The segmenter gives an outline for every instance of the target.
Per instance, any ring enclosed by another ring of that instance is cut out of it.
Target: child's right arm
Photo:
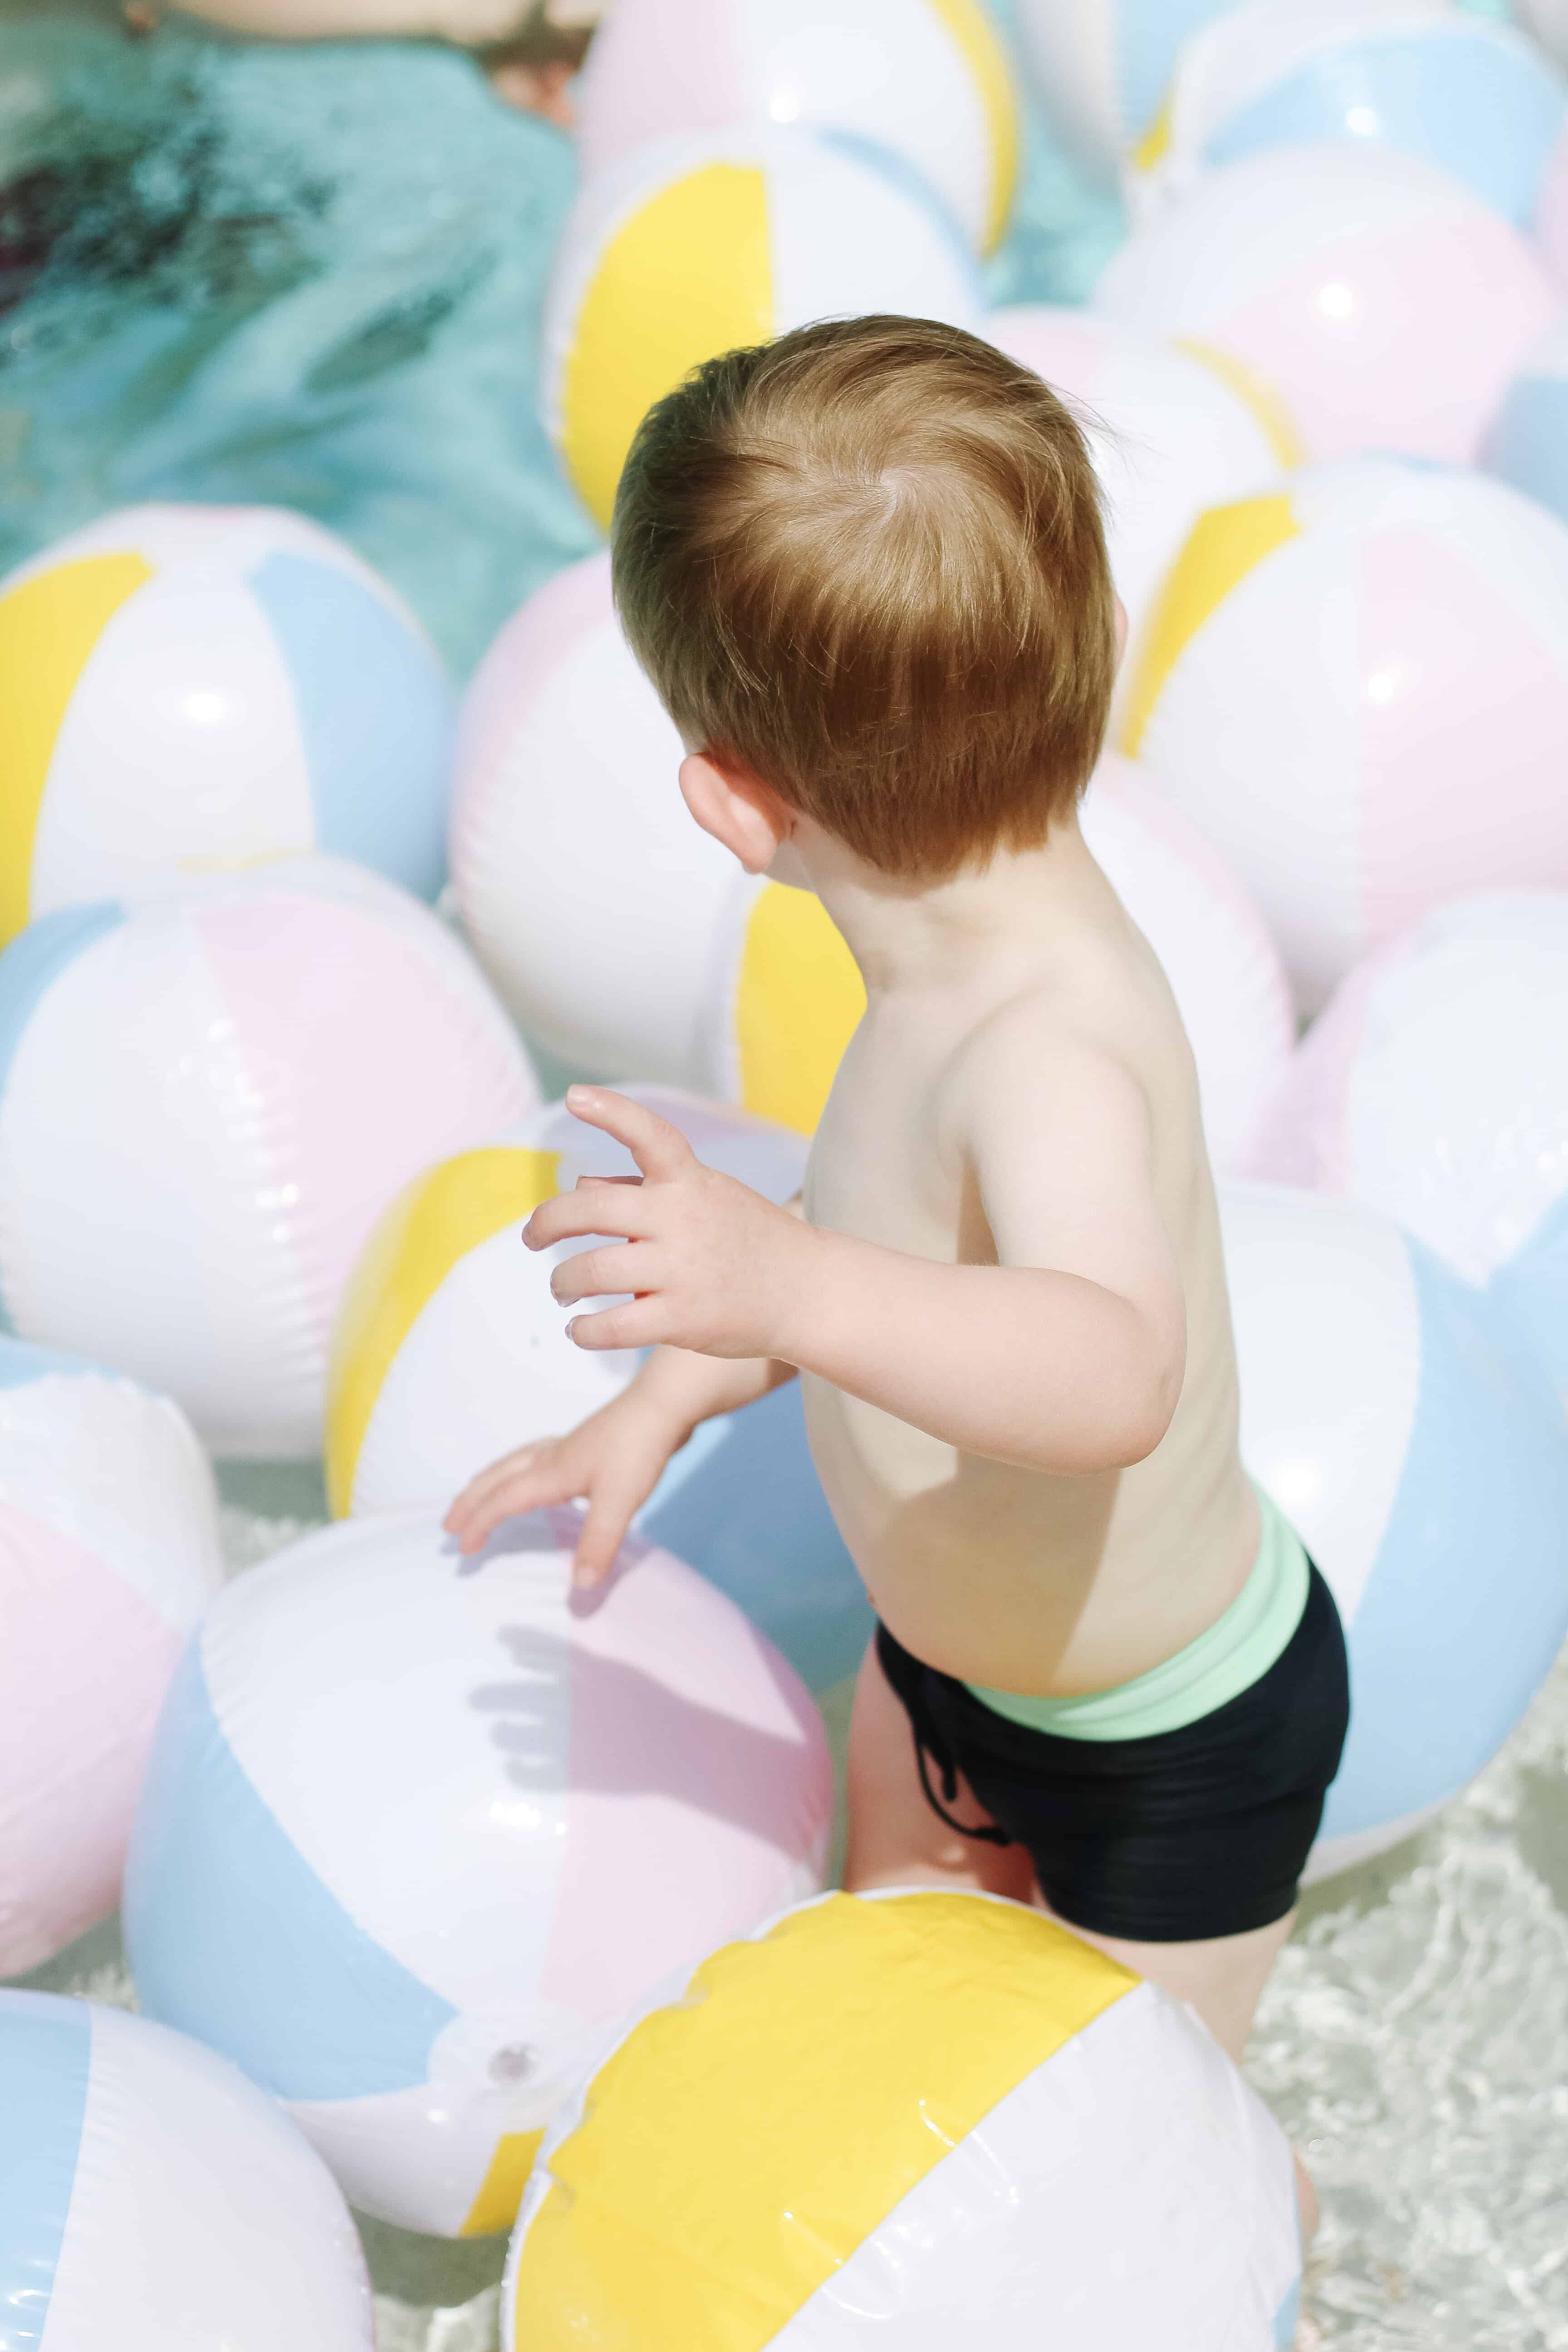
[[[754,1402],[794,1375],[795,1367],[765,1358],[722,1359],[661,1345],[652,1349],[626,1389],[566,1435],[542,1438],[505,1456],[478,1475],[453,1504],[444,1523],[466,1554],[478,1551],[502,1519],[531,1510],[583,1497],[588,1504],[574,1559],[574,1584],[590,1588],[608,1574],[636,1512],[651,1494],[671,1456],[684,1445],[700,1422]]]

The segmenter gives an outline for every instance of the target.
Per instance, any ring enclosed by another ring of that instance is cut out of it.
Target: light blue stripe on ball
[[[1301,2296],[1300,2283],[1298,2279],[1281,2303],[1274,2322],[1274,2342],[1278,2352],[1290,2352],[1295,2343],[1300,2319]]]
[[[1533,1359],[1562,1402],[1568,1406],[1568,1194],[1551,1205],[1515,1256],[1494,1276],[1487,1295],[1511,1339]]]
[[[811,134],[822,147],[876,172],[922,209],[942,227],[956,261],[972,280],[976,308],[984,307],[984,298],[973,248],[957,218],[942,196],[905,155],[843,127],[815,126]]]
[[[0,1390],[25,1386],[54,1375],[78,1376],[100,1373],[101,1368],[87,1360],[0,1334]],[[0,2352],[5,2352],[4,2342],[0,2338]]]
[[[126,909],[117,901],[105,901],[58,909],[37,919],[0,953],[0,1098],[4,1096],[19,1044],[37,1005],[60,972],[94,941],[124,924]]]
[[[1343,1836],[1403,1819],[1458,1791],[1489,1761],[1519,1720],[1568,1633],[1568,1436],[1545,1385],[1494,1337],[1482,1301],[1417,1244],[1407,1242],[1419,1312],[1420,1381],[1406,1458],[1379,1553],[1349,1633],[1352,1715],[1343,1763],[1325,1809],[1324,1838]]]
[[[0,2347],[6,2352],[26,2352],[42,2343],[75,2180],[88,2095],[91,2051],[91,2011],[86,2003],[48,1994],[0,1990]]]
[[[198,1633],[182,1660],[159,1720],[127,1862],[122,1916],[126,1946],[144,2013],[193,2035],[232,2059],[260,2086],[285,2099],[334,2100],[403,2090],[426,2080],[433,2042],[457,2012],[361,1927],[313,1871],[253,1786],[218,1723],[206,1682]]]
[[[1125,137],[1135,143],[1155,116],[1171,81],[1182,46],[1203,26],[1225,12],[1231,0],[1106,0],[1113,16],[1117,89]]]
[[[1521,229],[1532,223],[1544,170],[1565,126],[1564,88],[1543,61],[1521,46],[1485,36],[1456,33],[1435,37],[1385,36],[1328,50],[1304,63],[1230,118],[1207,142],[1204,160],[1216,165],[1283,145],[1339,142],[1393,149],[1450,173]]]
[[[37,919],[0,953],[0,1101],[4,1098],[18,1047],[37,1006],[56,979],[85,949],[125,922],[125,910],[119,902],[106,901],[59,909]],[[0,1295],[0,1316],[6,1314],[4,1299]]]
[[[874,1622],[865,1590],[834,1521],[810,1456],[798,1381],[792,1381],[742,1411],[706,1424],[674,1459],[637,1521],[642,1533],[695,1568],[745,1611],[815,1692],[820,1693],[857,1671]]]
[[[446,877],[446,838],[457,700],[436,655],[408,622],[352,572],[293,553],[275,551],[249,575],[250,589],[271,626],[289,677],[309,766],[319,848],[380,871],[426,900],[437,896]]]
[[[1534,499],[1568,523],[1568,381],[1558,376],[1525,374],[1515,381],[1483,445],[1480,458],[1481,468]]]

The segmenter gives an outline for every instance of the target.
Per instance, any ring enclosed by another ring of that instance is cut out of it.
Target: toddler
[[[1086,848],[1075,812],[1103,737],[1121,633],[1090,461],[1074,419],[1040,380],[965,332],[920,320],[867,318],[819,325],[708,362],[647,415],[630,456],[615,511],[614,583],[625,631],[689,747],[679,783],[691,815],[749,870],[816,889],[861,968],[868,1003],[814,1142],[798,1214],[704,1167],[666,1121],[608,1090],[574,1087],[570,1108],[629,1147],[642,1181],[585,1181],[531,1217],[529,1245],[610,1234],[556,1269],[562,1302],[634,1294],[571,1324],[581,1347],[652,1349],[629,1388],[571,1434],[525,1447],[478,1477],[447,1521],[469,1551],[508,1514],[585,1497],[576,1577],[597,1581],[669,1457],[704,1417],[735,1409],[799,1373],[816,1465],[880,1620],[859,1677],[849,1745],[847,1885],[968,1885],[1027,1900],[1194,2006],[1237,2057],[1281,1942],[1347,1727],[1346,1654],[1333,1601],[1294,1532],[1241,1468],[1234,1339],[1193,1060],[1164,973]]]

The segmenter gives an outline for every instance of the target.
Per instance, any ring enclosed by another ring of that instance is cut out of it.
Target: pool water
[[[132,40],[103,14],[18,13],[13,1],[0,12],[0,572],[109,508],[148,499],[279,502],[301,509],[343,534],[407,596],[460,673],[467,671],[515,604],[597,537],[559,471],[536,415],[534,386],[542,289],[575,183],[572,146],[557,130],[499,103],[473,62],[434,43],[340,43],[310,47],[233,42],[171,19],[152,39]],[[1075,299],[1088,288],[1120,233],[1115,203],[1078,183],[1041,134],[1035,138],[1015,234],[990,269],[997,299]]]

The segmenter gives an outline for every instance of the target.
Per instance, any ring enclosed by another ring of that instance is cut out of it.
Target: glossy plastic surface
[[[152,1728],[185,1636],[220,1581],[216,1496],[211,1473],[184,1418],[168,1400],[87,1363],[0,1338],[0,1616],[6,1633],[0,1656],[0,1977],[30,1971],[113,1908]]]
[[[1562,166],[1568,94],[1562,78],[1532,42],[1511,27],[1436,0],[1252,0],[1205,26],[1185,44],[1155,121],[1133,154],[1129,178],[1133,202],[1148,206],[1191,184],[1203,170],[1274,147],[1330,142],[1391,149],[1449,172],[1525,233],[1532,227],[1544,184]]]
[[[216,1452],[257,1457],[311,1454],[319,1444],[328,1344],[341,1289],[377,1215],[419,1167],[507,1126],[538,1103],[538,1086],[512,1028],[466,951],[436,917],[388,882],[337,861],[310,860],[171,887],[133,905],[62,910],[36,923],[6,953],[0,973],[0,1288],[16,1328],[26,1338],[86,1353],[174,1395]]]
[[[0,582],[0,664],[16,682],[8,708],[0,840],[0,935],[8,937],[39,914],[190,876],[321,851],[354,859],[433,899],[442,882],[455,692],[417,621],[345,544],[304,518],[277,508],[132,507],[77,532]]]
[[[1554,1388],[1568,1398],[1568,1093],[1560,1045],[1568,1025],[1568,894],[1518,891],[1456,900],[1352,972],[1308,1035],[1268,1118],[1256,1161],[1259,1174],[1352,1198],[1396,1220],[1466,1280],[1489,1289],[1523,1345],[1537,1353]]]
[[[893,152],[923,175],[976,247],[990,250],[1005,227],[1016,174],[1019,128],[1007,58],[979,0],[619,0],[595,37],[575,98],[576,140],[585,172],[597,173],[654,138],[724,126],[745,118],[838,131]]]
[[[918,173],[894,157],[847,134],[743,122],[651,142],[593,174],[584,186],[559,246],[544,318],[543,403],[546,425],[589,511],[606,528],[625,453],[646,409],[704,359],[823,317],[874,311],[909,313],[973,326],[982,303],[969,246]]]
[[[1554,314],[1560,298],[1533,250],[1509,222],[1447,173],[1394,152],[1320,144],[1276,148],[1214,169],[1130,236],[1095,288],[1094,306],[1144,331],[1211,347],[1260,377],[1284,404],[1310,457],[1327,458],[1374,448],[1459,463],[1470,460],[1513,373]]]
[[[1082,2352],[1136,2352],[1154,2338],[1181,2352],[1268,2352],[1289,2340],[1300,2260],[1289,2156],[1282,2134],[1193,2015],[1028,1908],[971,1895],[891,1890],[869,1897],[833,1895],[715,1954],[598,2063],[548,2140],[514,2238],[501,2308],[508,2352],[551,2352],[636,2340],[649,2352],[933,2352],[973,2327],[994,2352],[1024,2352],[1045,2339]]]
[[[462,1562],[432,1515],[395,1515],[353,1522],[309,1538],[225,1590],[186,1659],[159,1731],[127,1869],[126,1947],[146,2011],[222,2048],[287,2104],[357,2204],[403,2226],[451,2235],[508,2227],[539,2132],[595,2038],[673,1969],[820,1882],[831,1811],[832,1777],[821,1724],[804,1688],[739,1611],[669,1555],[628,1544],[617,1580],[589,1603],[570,1599],[567,1566],[576,1522],[569,1510],[508,1523],[476,1562]]]
[[[1395,1844],[1481,1770],[1520,1720],[1568,1634],[1568,1439],[1547,1384],[1510,1351],[1483,1301],[1390,1221],[1353,1203],[1260,1185],[1227,1189],[1221,1208],[1239,1363],[1243,1459],[1296,1526],[1333,1591],[1348,1635],[1353,1713],[1342,1766],[1329,1800],[1310,1875],[1321,1877]]]
[[[1121,742],[1159,776],[1250,887],[1279,942],[1304,1005],[1315,1009],[1355,961],[1448,898],[1491,886],[1568,883],[1568,807],[1558,784],[1568,755],[1568,529],[1542,509],[1484,477],[1380,459],[1309,470],[1276,493],[1209,511],[1188,540],[1146,632],[1123,707]]]
[[[374,2352],[373,2306],[359,2243],[346,2204],[321,2161],[276,2105],[220,2056],[157,2024],[86,2001],[0,1989],[0,2095],[6,2120],[0,2153],[0,2338],[8,2352],[83,2352],[109,2343],[136,2352]]]

